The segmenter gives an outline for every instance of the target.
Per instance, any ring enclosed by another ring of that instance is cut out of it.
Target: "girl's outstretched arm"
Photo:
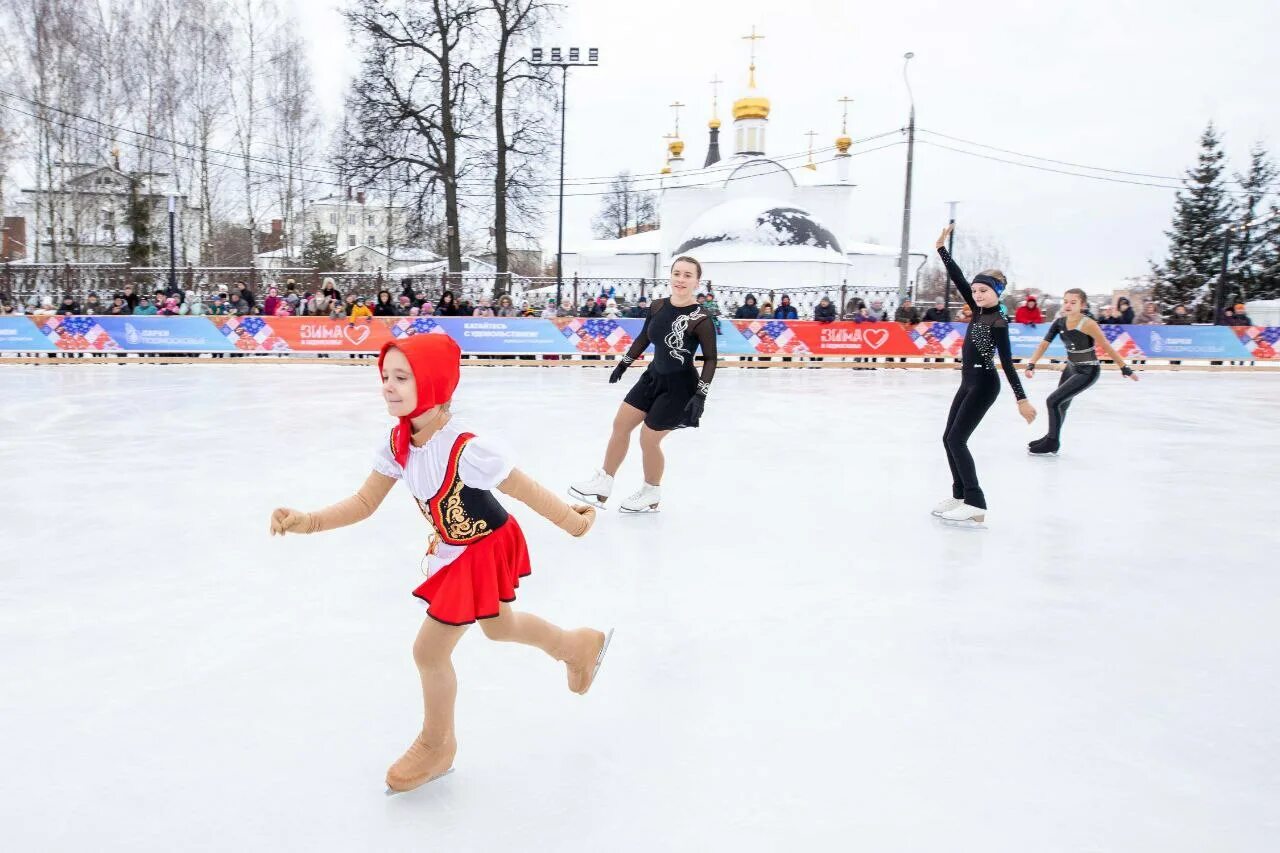
[[[499,491],[524,503],[555,525],[575,537],[581,537],[592,527],[595,517],[595,510],[590,507],[578,505],[570,506],[518,469],[512,469],[509,475],[498,486]]]
[[[270,535],[284,535],[288,533],[308,534],[351,525],[368,518],[380,505],[396,482],[396,480],[374,470],[355,494],[335,504],[315,512],[304,512],[287,508],[278,508],[271,514]]]
[[[1105,333],[1096,321],[1086,318],[1084,325],[1084,330],[1095,342],[1097,346],[1102,347],[1114,364],[1118,366],[1125,377],[1138,381],[1138,376],[1127,364],[1112,346]]]

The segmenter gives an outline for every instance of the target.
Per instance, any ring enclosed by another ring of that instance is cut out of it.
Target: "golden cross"
[[[671,104],[669,106],[673,109],[675,122],[675,129],[673,134],[673,138],[679,138],[679,110],[686,105],[677,100]]]
[[[713,88],[713,118],[718,118],[718,86],[725,81],[719,79],[717,73],[710,82]]]
[[[841,131],[842,135],[847,135],[847,125],[848,105],[854,100],[845,96],[837,101],[843,105],[842,126]]]
[[[755,42],[766,37],[757,34],[755,26],[753,24],[751,34],[742,38],[750,42],[749,88],[755,89],[754,71],[755,69]]]
[[[808,161],[805,166],[810,169],[816,169],[816,165],[813,161],[813,140],[818,135],[817,132],[811,130],[805,134],[809,138]]]

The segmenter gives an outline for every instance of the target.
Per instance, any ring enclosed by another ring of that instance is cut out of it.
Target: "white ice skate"
[[[945,523],[951,526],[985,529],[985,517],[987,510],[969,505],[961,502],[957,507],[941,513],[938,517]]]
[[[939,517],[944,513],[962,505],[963,501],[955,498],[948,498],[935,506],[931,512],[932,516]]]
[[[645,484],[642,488],[624,501],[619,508],[621,512],[634,514],[658,511],[661,495],[660,486]]]
[[[574,498],[599,508],[604,508],[613,488],[614,478],[602,470],[598,470],[592,478],[572,484],[568,490],[568,494]]]

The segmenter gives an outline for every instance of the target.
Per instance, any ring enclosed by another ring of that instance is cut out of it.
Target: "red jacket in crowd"
[[[1033,297],[1028,297],[1024,305],[1020,306],[1015,313],[1015,322],[1025,324],[1036,324],[1044,322],[1044,316],[1038,306],[1037,300]]]

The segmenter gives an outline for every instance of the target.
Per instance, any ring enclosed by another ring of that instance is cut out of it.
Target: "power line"
[[[131,128],[116,125],[67,110],[0,88],[0,96],[8,96],[37,108],[51,111],[105,128],[172,146],[182,147],[206,155],[214,155],[283,168],[289,168],[337,176],[353,183],[350,174],[332,167],[305,163],[291,163],[257,155],[214,148],[202,148],[198,145]],[[566,183],[586,185],[609,183],[616,180],[616,175],[579,178],[566,178]],[[666,179],[665,173],[653,172],[630,176],[632,180],[656,183]],[[68,129],[76,129],[71,125],[52,121],[47,117],[23,111],[9,105],[3,106],[37,120],[49,122]],[[701,175],[734,170],[739,164],[726,162],[725,165],[698,170]],[[770,158],[778,162],[806,157],[809,153],[808,149]],[[901,131],[897,128],[856,140],[855,144],[870,142]],[[178,158],[173,152],[134,146],[140,149]],[[488,186],[488,180],[458,182],[480,186]],[[533,182],[531,186],[553,186],[555,181]],[[96,134],[98,138],[110,141],[116,141],[114,136]],[[834,150],[834,146],[827,146],[814,153],[823,153]],[[327,184],[344,188],[348,183]]]
[[[924,133],[961,143],[973,146],[1029,159],[1077,168],[1114,174],[1181,182],[1185,179],[1181,177],[1099,167],[1028,154],[973,141],[926,129],[917,128],[917,132]],[[1243,182],[1232,179],[1224,179],[1225,182],[1243,185]]]
[[[1181,185],[1173,186],[1166,184],[1132,180],[1080,173],[1012,160],[962,149],[927,140],[921,140],[922,144],[974,157],[1040,171],[1107,182],[1150,187],[1176,191],[1186,189]],[[1250,196],[1255,194],[1247,191],[1223,189],[1224,194],[1238,196]]]
[[[69,123],[56,122],[19,109],[9,104],[0,104],[5,109],[45,121],[78,134],[104,141],[113,141],[112,137],[106,136]],[[238,176],[248,176],[269,180],[278,180],[281,176],[271,173],[245,169],[242,164],[220,162],[216,160],[210,160],[207,165],[233,172]],[[138,150],[173,158],[194,165],[201,165],[193,155],[182,155],[171,151],[135,145]],[[309,178],[304,178],[300,183],[343,190],[348,184]],[[711,180],[680,183],[679,187],[704,187],[722,184],[725,179],[718,177]],[[565,197],[594,197],[612,195],[612,190],[569,193]],[[870,153],[903,144],[900,140],[887,144],[859,151],[854,156]],[[458,192],[459,198],[492,198],[492,192],[478,193]],[[533,195],[546,198],[554,194],[550,192],[541,192]],[[706,173],[690,171],[690,175],[704,177]],[[833,162],[836,157],[815,161],[821,163]],[[233,153],[221,152],[224,157],[239,157]],[[393,188],[389,182],[385,187],[389,194]],[[372,183],[373,188],[379,188],[380,184]],[[671,180],[671,176],[663,176],[666,180]],[[733,164],[735,169],[741,164]],[[211,149],[209,153],[216,153]]]

